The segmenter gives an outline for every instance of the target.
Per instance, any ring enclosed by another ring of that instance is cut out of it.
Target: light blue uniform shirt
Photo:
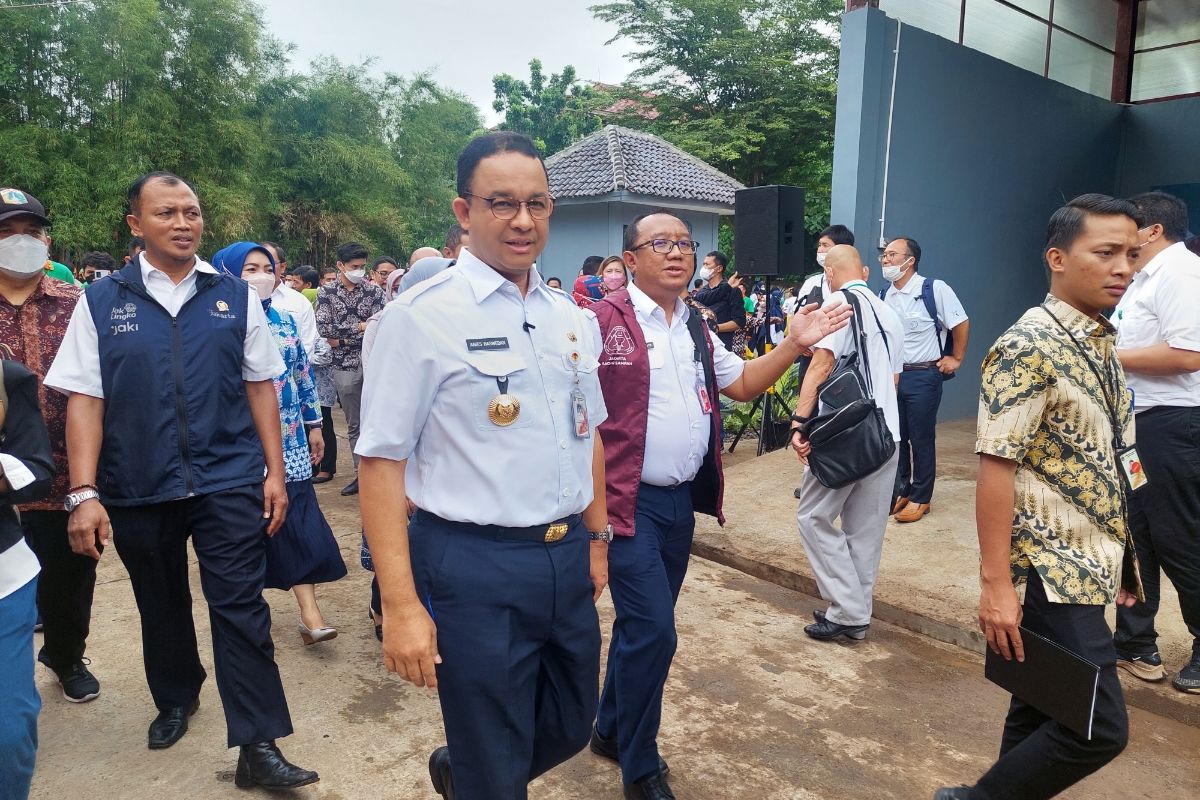
[[[419,508],[449,520],[516,527],[545,524],[582,511],[592,500],[592,458],[596,428],[608,417],[597,375],[598,334],[566,294],[546,287],[536,270],[531,271],[527,295],[464,248],[456,265],[406,292],[388,305],[380,320],[376,342],[365,371],[361,431],[355,452],[362,456],[408,461],[405,477],[407,494]],[[521,403],[516,422],[504,428],[489,419],[488,403],[500,393],[499,379],[508,378],[507,392]],[[586,402],[589,430],[584,438],[577,437],[571,396],[577,382]]]

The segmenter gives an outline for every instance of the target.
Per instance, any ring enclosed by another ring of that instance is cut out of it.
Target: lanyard
[[[1052,318],[1070,339],[1077,350],[1086,362],[1099,383],[1104,402],[1109,415],[1115,447],[1117,451],[1123,450],[1125,446],[1123,440],[1122,429],[1120,422],[1117,402],[1115,396],[1117,392],[1117,383],[1115,375],[1111,368],[1111,363],[1107,365],[1109,375],[1107,381],[1101,374],[1099,369],[1086,349],[1076,337],[1058,318],[1048,307],[1042,304],[1041,308]]]

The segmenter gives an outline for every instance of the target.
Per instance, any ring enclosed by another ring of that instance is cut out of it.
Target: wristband
[[[810,421],[812,418],[794,414],[790,416],[791,421],[798,423],[802,425]]]

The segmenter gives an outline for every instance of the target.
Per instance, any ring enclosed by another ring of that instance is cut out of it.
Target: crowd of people
[[[800,384],[789,443],[804,468],[798,489],[798,533],[826,603],[804,631],[816,641],[866,638],[887,520],[915,524],[930,512],[936,472],[934,432],[943,383],[964,367],[968,315],[947,283],[920,275],[922,248],[912,236],[893,237],[878,260],[888,285],[876,295],[850,229],[832,224],[818,235],[819,274],[787,292],[748,285],[718,250],[702,256],[686,222],[670,210],[649,210],[626,225],[621,255],[588,257],[569,290],[537,270],[554,206],[543,162],[528,137],[500,131],[475,138],[459,157],[454,219],[442,248],[420,248],[403,261],[346,241],[331,268],[290,267],[278,242],[236,241],[201,259],[202,201],[182,177],[152,171],[130,186],[127,222],[134,238],[124,263],[90,252],[72,270],[48,259],[50,214],[29,191],[0,188],[0,431],[0,797],[26,798],[34,771],[39,700],[33,678],[35,660],[53,671],[68,702],[89,702],[101,689],[85,655],[97,562],[114,538],[139,608],[146,679],[155,707],[146,744],[165,750],[185,736],[205,677],[191,613],[186,541],[192,539],[212,628],[213,658],[239,788],[293,789],[318,781],[318,773],[290,763],[275,742],[293,732],[263,589],[291,590],[298,605],[297,632],[306,646],[337,637],[317,602],[317,586],[348,574],[313,487],[337,475],[333,407],[343,409],[355,473],[340,493],[360,496],[363,566],[374,572],[369,609],[387,668],[413,684],[438,688],[447,743],[429,755],[431,786],[445,799],[525,799],[528,782],[585,748],[618,764],[625,798],[674,798],[658,739],[665,686],[676,648],[675,608],[686,573],[698,511],[724,522],[722,399],[750,402],[791,370]],[[1116,668],[1148,681],[1166,679],[1154,632],[1161,569],[1174,582],[1196,649],[1172,681],[1183,692],[1200,692],[1200,453],[1194,435],[1200,420],[1200,258],[1187,245],[1186,207],[1160,191],[1125,200],[1085,194],[1051,217],[1044,254],[1051,292],[995,342],[983,363],[979,418],[980,624],[996,654],[1023,659],[1021,626],[1060,643],[1101,667],[1095,731],[1088,739],[1014,697],[998,761],[974,786],[940,789],[939,800],[1050,797],[1115,758],[1129,735]],[[608,587],[616,611],[602,683],[597,600]],[[1115,637],[1102,612],[1118,603]]]

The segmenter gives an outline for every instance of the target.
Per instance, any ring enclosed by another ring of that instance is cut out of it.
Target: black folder
[[[1022,626],[1020,630],[1026,659],[1019,663],[1015,657],[1009,662],[988,648],[985,663],[985,677],[1002,688],[1069,729],[1090,740],[1100,668],[1062,646]]]

